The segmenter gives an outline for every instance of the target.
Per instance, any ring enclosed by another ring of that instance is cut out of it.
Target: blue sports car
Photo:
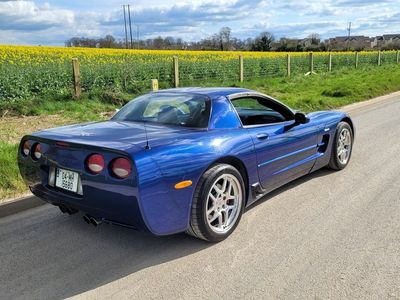
[[[70,214],[82,211],[86,222],[97,225],[103,222],[149,231],[157,236],[186,232],[198,238],[214,242],[221,241],[231,234],[239,223],[244,209],[269,192],[299,177],[326,166],[335,170],[341,170],[349,163],[354,137],[354,126],[350,117],[343,112],[325,111],[304,114],[293,110],[273,98],[251,90],[239,88],[183,88],[158,91],[141,96],[128,103],[108,121],[86,123],[40,131],[23,137],[19,148],[18,163],[22,176],[34,195],[59,207],[62,212]]]

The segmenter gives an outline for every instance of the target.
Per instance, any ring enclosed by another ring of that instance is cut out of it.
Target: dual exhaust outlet
[[[97,220],[93,217],[86,214],[86,215],[83,216],[83,220],[88,224],[91,224],[96,227],[102,223],[102,221]]]
[[[78,210],[73,208],[62,205],[59,205],[59,208],[62,213],[68,213],[66,214],[70,215],[74,214],[78,212]]]
[[[102,223],[102,221],[100,220],[98,220],[91,216],[86,214],[86,215],[83,216],[83,219],[87,224],[91,224],[96,227]],[[61,212],[65,214],[66,212],[69,216],[70,215],[77,213],[78,211],[77,209],[63,205],[59,205],[59,208]]]

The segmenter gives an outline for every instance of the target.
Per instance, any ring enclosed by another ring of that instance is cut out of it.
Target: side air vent
[[[329,142],[330,135],[329,134],[325,134],[325,136],[324,134],[321,141],[318,145],[318,152],[323,153],[325,152],[329,143]]]

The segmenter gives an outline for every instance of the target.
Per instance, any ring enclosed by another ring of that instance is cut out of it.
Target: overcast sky
[[[270,31],[278,38],[285,36],[301,38],[317,32],[324,38],[339,35],[346,35],[346,28],[349,21],[353,23],[352,34],[373,36],[383,34],[400,33],[400,0],[330,0],[282,1],[266,0],[262,1],[248,0],[173,0],[169,1],[151,0],[120,1],[116,0],[62,0],[6,1],[0,0],[0,44],[63,45],[65,40],[74,36],[97,37],[109,34],[121,39],[124,35],[122,4],[131,4],[132,21],[136,36],[136,25],[139,25],[141,38],[164,36],[180,37],[188,41],[204,38],[218,31],[220,27],[229,26],[234,36],[240,38],[253,37],[263,31]]]

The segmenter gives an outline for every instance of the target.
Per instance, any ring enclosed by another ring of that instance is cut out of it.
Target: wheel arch
[[[225,156],[219,158],[212,163],[208,166],[205,172],[213,166],[217,164],[226,164],[230,165],[234,167],[238,170],[242,177],[244,181],[245,189],[245,205],[247,205],[249,194],[249,178],[247,169],[243,161],[238,158],[234,156]]]
[[[353,122],[349,116],[345,116],[345,117],[341,119],[341,122],[345,122],[348,123],[351,128],[353,136],[353,140],[355,135],[355,130]]]

